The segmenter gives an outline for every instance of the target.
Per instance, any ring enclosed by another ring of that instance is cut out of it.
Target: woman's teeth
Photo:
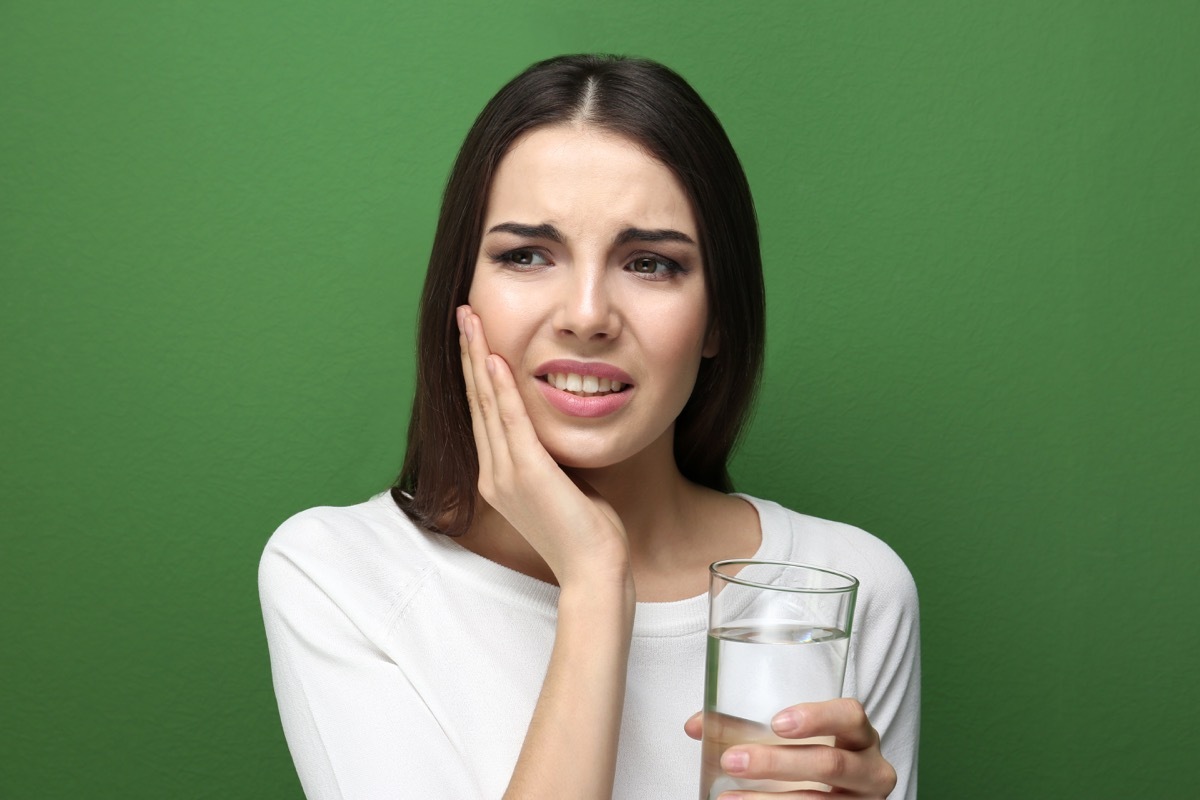
[[[557,389],[582,396],[592,396],[619,392],[625,387],[621,382],[590,375],[582,375],[574,373],[552,373],[545,376],[546,381]]]

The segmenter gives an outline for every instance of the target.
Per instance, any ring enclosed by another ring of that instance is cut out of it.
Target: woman
[[[764,324],[761,267],[750,191],[732,148],[713,114],[682,78],[652,62],[580,55],[536,63],[493,97],[467,136],[447,186],[421,306],[418,381],[405,463],[396,488],[356,507],[311,509],[287,521],[270,541],[260,568],[260,584],[276,689],[288,741],[308,797],[569,798],[694,798],[697,792],[704,660],[707,565],[717,559],[755,556],[817,563],[855,574],[862,583],[846,681],[848,699],[781,709],[773,725],[783,738],[836,737],[835,747],[734,746],[721,759],[733,775],[821,781],[855,797],[914,797],[919,678],[915,588],[904,565],[884,544],[858,529],[789,512],[767,501],[731,494],[726,461],[747,414],[761,362]]]

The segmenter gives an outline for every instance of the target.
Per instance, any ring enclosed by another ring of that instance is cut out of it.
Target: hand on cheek
[[[624,574],[628,563],[628,547],[621,523],[609,505],[586,487],[578,485],[561,470],[539,441],[511,373],[503,358],[490,352],[480,319],[467,305],[458,309],[462,365],[479,464],[478,489],[481,497],[498,512],[538,551],[564,588],[568,582]]]

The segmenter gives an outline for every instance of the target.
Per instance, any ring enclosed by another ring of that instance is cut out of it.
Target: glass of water
[[[841,695],[858,582],[853,576],[825,568],[787,562],[738,559],[715,562],[710,568],[710,607],[706,671],[700,800],[713,800],[723,791],[742,789],[778,792],[801,789],[829,789],[825,784],[736,779],[720,770],[720,757],[731,745],[747,743],[833,745],[827,737],[801,740],[777,738],[769,723],[778,712],[796,703],[826,701]]]

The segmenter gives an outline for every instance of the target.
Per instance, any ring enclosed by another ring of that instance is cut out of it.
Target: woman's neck
[[[611,505],[624,525],[635,559],[639,550],[670,545],[669,543],[694,534],[695,527],[687,524],[688,512],[699,495],[709,491],[686,480],[676,465],[672,450],[655,444],[622,463],[598,469],[563,468],[572,478],[586,483]]]

